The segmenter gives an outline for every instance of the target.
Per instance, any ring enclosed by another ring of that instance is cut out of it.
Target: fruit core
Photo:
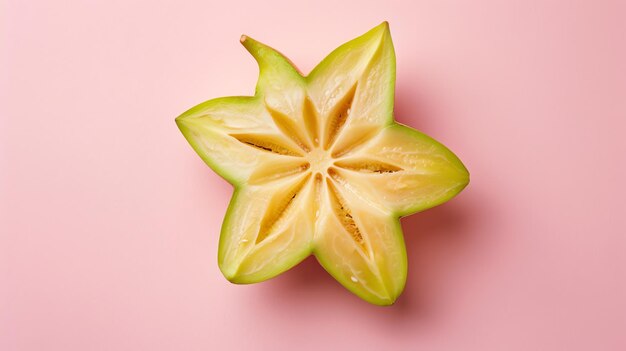
[[[306,160],[307,160],[309,165],[309,169],[314,173],[320,173],[323,175],[327,175],[329,167],[331,167],[334,160],[329,150],[324,150],[321,146],[313,149],[305,155]]]

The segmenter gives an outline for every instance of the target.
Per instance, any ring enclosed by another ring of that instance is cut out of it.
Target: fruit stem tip
[[[240,43],[242,43],[242,44],[246,41],[248,37],[244,34],[245,35],[241,35],[240,39]]]

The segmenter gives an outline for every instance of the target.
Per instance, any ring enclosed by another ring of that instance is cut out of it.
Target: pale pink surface
[[[625,350],[625,269],[626,89],[626,6],[621,1],[389,1],[252,1],[241,3],[198,1],[2,1],[0,8],[0,350],[592,350]],[[470,186],[448,204],[403,220],[409,256],[408,288],[395,306],[386,308],[369,305],[347,292],[310,259],[277,279],[251,286],[233,286],[222,277],[215,262],[219,230],[232,189],[206,167],[177,130],[173,119],[187,108],[212,97],[253,94],[257,66],[237,41],[244,32],[283,51],[306,72],[335,47],[385,20],[389,20],[397,54],[397,119],[432,135],[455,151],[473,174]]]

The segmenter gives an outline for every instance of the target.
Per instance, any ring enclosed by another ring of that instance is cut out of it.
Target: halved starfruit
[[[233,283],[254,283],[269,279],[287,270],[312,254],[327,271],[346,288],[366,301],[380,305],[391,305],[403,290],[407,272],[407,258],[399,218],[441,204],[456,195],[468,184],[469,174],[459,159],[448,149],[428,136],[394,121],[393,116],[395,73],[395,55],[387,22],[334,50],[307,76],[302,75],[289,60],[277,51],[249,37],[242,36],[241,42],[258,62],[260,72],[255,95],[251,97],[227,97],[210,100],[190,109],[176,119],[179,128],[192,147],[213,170],[233,185],[235,190],[223,224],[219,243],[218,264],[225,277]]]

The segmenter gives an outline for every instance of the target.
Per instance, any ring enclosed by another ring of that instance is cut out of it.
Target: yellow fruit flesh
[[[395,58],[387,23],[338,48],[306,77],[302,76],[283,55],[258,42],[244,36],[241,41],[259,63],[260,75],[255,96],[214,99],[195,107],[178,118],[177,122],[184,135],[207,164],[236,187],[222,229],[218,259],[221,270],[228,279],[237,283],[254,283],[273,277],[292,267],[310,254],[314,254],[327,271],[349,290],[371,303],[385,305],[393,303],[405,286],[407,261],[399,217],[437,205],[456,195],[469,181],[467,171],[455,155],[436,141],[416,131],[393,122],[393,88],[395,77]]]

